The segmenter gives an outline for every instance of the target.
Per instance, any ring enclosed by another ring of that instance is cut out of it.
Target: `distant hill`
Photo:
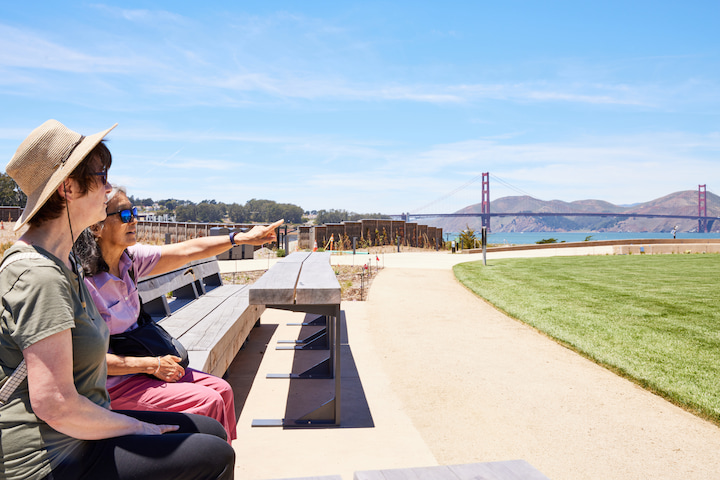
[[[659,214],[698,215],[698,191],[679,191],[648,202],[625,206],[616,205],[600,200],[585,200],[566,202],[557,200],[545,201],[526,196],[513,196],[500,198],[490,202],[490,211],[506,213],[520,212],[579,213],[597,213],[601,212]],[[697,221],[685,219],[591,217],[535,217],[510,216],[506,217],[491,217],[491,231],[495,233],[532,231],[537,232],[568,231],[611,232],[670,232],[676,224],[682,232],[697,232]],[[472,217],[458,218],[425,218],[422,223],[441,228],[447,232],[458,232],[468,227],[478,230],[481,226],[481,219]],[[720,197],[707,191],[706,198],[707,216],[720,216]],[[454,213],[481,213],[481,204],[479,203],[464,208]],[[712,222],[707,231],[720,232],[720,222]]]

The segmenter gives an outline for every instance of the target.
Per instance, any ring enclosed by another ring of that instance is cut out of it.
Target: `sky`
[[[305,210],[342,209],[359,213],[449,213],[481,201],[481,173],[490,172],[490,199],[525,194],[544,200],[603,200],[621,205],[647,201],[703,184],[711,194],[720,192],[720,1],[711,1],[422,1],[149,1],[113,2],[0,2],[0,157],[6,165],[23,139],[46,119],[55,118],[85,136],[119,124],[108,137],[113,159],[109,182],[125,186],[135,198],[206,200],[242,204],[254,198],[298,205]]]

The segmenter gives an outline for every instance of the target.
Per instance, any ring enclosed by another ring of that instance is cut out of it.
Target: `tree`
[[[225,209],[223,204],[202,202],[196,206],[196,217],[195,221],[206,223],[221,223],[225,215]]]
[[[301,207],[291,204],[279,204],[279,210],[280,216],[269,220],[274,221],[278,219],[283,218],[286,223],[302,223],[303,211]]]
[[[163,206],[169,211],[174,211],[176,207],[180,204],[180,201],[179,201],[175,199],[169,199],[165,200],[161,200],[157,202],[158,204]]]
[[[318,211],[316,219],[316,224],[340,223],[346,221],[350,219],[350,214],[345,210],[338,210],[332,209],[328,211],[323,209]]]
[[[177,222],[191,222],[196,221],[197,215],[196,209],[194,205],[183,205],[176,207],[175,211]]]
[[[244,206],[234,203],[227,207],[227,211],[230,221],[234,223],[249,223],[249,215],[247,210]]]
[[[466,229],[460,232],[458,239],[461,248],[475,248],[475,243],[477,239],[475,230],[471,229],[467,224]]]
[[[19,188],[14,180],[10,176],[5,173],[0,173],[0,204],[6,206],[17,206],[24,207],[27,201],[27,197]]]
[[[154,201],[150,198],[143,199],[139,198],[135,198],[134,196],[130,195],[128,198],[133,205],[138,206],[152,206],[154,205]]]
[[[346,221],[356,221],[364,219],[389,219],[389,216],[377,213],[375,214],[360,214],[353,212],[348,212],[345,210],[336,210],[332,209],[330,210],[321,210],[317,211],[316,224],[339,223]]]

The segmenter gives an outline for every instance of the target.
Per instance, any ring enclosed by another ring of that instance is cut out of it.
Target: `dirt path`
[[[440,464],[450,464],[523,458],[552,479],[708,479],[720,477],[720,429],[590,362],[530,328],[503,315],[462,287],[449,270],[385,269],[374,281],[368,304],[368,325],[377,351],[384,352],[383,367],[405,409]]]

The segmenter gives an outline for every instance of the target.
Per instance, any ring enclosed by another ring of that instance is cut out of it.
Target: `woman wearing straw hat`
[[[122,478],[182,479],[187,478],[225,479],[233,477],[234,452],[225,440],[225,431],[217,421],[204,416],[166,412],[113,412],[106,388],[108,329],[77,272],[71,252],[75,238],[82,230],[106,217],[107,171],[111,164],[111,154],[101,141],[115,126],[86,138],[54,120],[49,120],[32,132],[21,144],[5,170],[29,198],[15,230],[28,223],[28,229],[6,253],[0,266],[0,386],[0,477],[9,479]]]

